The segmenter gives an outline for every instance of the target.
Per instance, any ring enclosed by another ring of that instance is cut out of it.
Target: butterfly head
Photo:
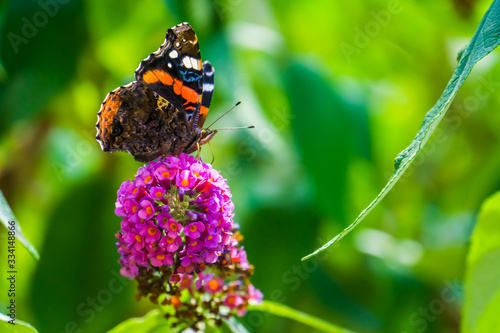
[[[201,133],[197,142],[199,146],[201,146],[209,142],[214,136],[217,132],[217,130],[213,130],[206,128],[208,129],[201,129],[199,133]]]
[[[206,129],[202,129],[201,132],[201,137],[199,141],[199,144],[202,145],[209,142],[217,132],[217,130]]]

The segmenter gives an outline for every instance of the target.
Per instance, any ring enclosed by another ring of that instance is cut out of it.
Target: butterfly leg
[[[213,164],[215,160],[215,155],[211,146],[210,142],[208,142],[208,145],[212,154],[212,160],[210,164]]]
[[[197,159],[201,162],[199,163],[202,163],[200,156],[201,147],[200,146],[198,142],[196,144],[197,149],[197,153],[196,158]]]

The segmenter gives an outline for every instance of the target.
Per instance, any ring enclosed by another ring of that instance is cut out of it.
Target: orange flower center
[[[180,306],[181,304],[179,297],[175,296],[172,296],[171,300],[171,304],[176,308]]]
[[[184,287],[188,286],[190,284],[190,280],[187,278],[185,278],[181,280],[181,285]]]
[[[197,226],[195,225],[191,225],[190,227],[190,231],[193,232],[195,232],[197,230]]]
[[[142,243],[142,237],[141,239],[140,235],[135,235],[135,240],[140,243],[141,241]]]
[[[171,176],[169,175],[171,175],[169,171],[166,171],[162,173],[162,177],[167,178]]]
[[[229,296],[227,299],[227,303],[232,306],[233,305],[235,304],[235,297],[233,296]]]
[[[157,191],[155,194],[155,195],[157,198],[161,198],[162,196],[162,192],[161,191]]]
[[[209,281],[208,286],[210,290],[215,290],[219,287],[219,283],[215,280],[213,279]]]
[[[152,207],[150,206],[149,205],[146,209],[147,214],[151,214],[153,211]]]
[[[156,259],[160,260],[164,260],[165,259],[165,255],[161,254],[158,254],[156,257]]]
[[[136,193],[137,195],[138,189],[138,188],[134,188],[133,191],[134,196]]]
[[[189,185],[189,181],[188,179],[184,179],[181,181],[181,185],[184,187],[187,187]]]
[[[137,207],[138,206],[134,205],[132,207],[132,211],[134,214],[137,210]]]
[[[169,237],[167,237],[167,243],[172,244],[174,242],[175,238]]]
[[[197,245],[197,241],[196,241],[192,243],[191,246],[196,246]]]
[[[155,228],[151,227],[149,228],[148,229],[148,233],[152,236],[156,234],[157,230]]]
[[[149,183],[151,181],[152,177],[151,176],[147,176],[144,181],[145,183]]]
[[[170,224],[170,228],[172,231],[176,231],[177,229],[177,224],[176,223],[172,223]]]
[[[197,172],[193,172],[193,173],[196,177],[200,177],[200,174]]]

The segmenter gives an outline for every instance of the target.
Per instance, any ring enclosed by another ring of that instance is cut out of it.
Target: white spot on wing
[[[205,91],[210,92],[214,90],[214,84],[210,83],[204,83],[203,86],[203,91]]]
[[[185,56],[182,61],[183,61],[184,66],[187,68],[192,68],[193,66],[192,67],[192,62],[191,57]]]
[[[184,66],[189,69],[193,68],[193,69],[197,70],[201,70],[201,67],[202,65],[200,60],[192,57],[186,56],[182,59],[182,61]]]
[[[192,62],[193,66],[196,70],[201,70],[201,60],[192,58]]]
[[[178,52],[176,50],[173,50],[169,53],[169,57],[174,59],[178,57]]]

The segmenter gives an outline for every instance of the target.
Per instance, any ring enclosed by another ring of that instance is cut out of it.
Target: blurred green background
[[[117,279],[119,268],[114,236],[121,220],[113,214],[119,184],[133,176],[140,164],[126,153],[104,154],[95,140],[96,115],[107,92],[131,81],[139,62],[159,47],[168,28],[187,20],[199,36],[202,58],[215,66],[215,93],[207,125],[240,99],[244,103],[220,121],[217,127],[255,125],[255,130],[221,131],[212,142],[214,165],[228,179],[250,262],[256,267],[253,282],[267,298],[359,332],[457,332],[459,328],[464,260],[480,203],[500,187],[500,112],[500,69],[497,51],[477,65],[417,162],[363,224],[329,252],[311,261],[300,262],[300,258],[317,248],[349,224],[385,184],[393,170],[393,158],[411,142],[425,114],[439,98],[455,66],[457,52],[468,43],[491,1],[483,0],[410,1],[402,0],[301,1],[297,0],[188,0],[184,1],[134,0],[12,0],[0,3],[0,185],[27,237],[39,251],[42,259],[37,263],[18,242],[17,317],[46,332],[102,332],[128,318],[143,315],[153,307],[147,300],[134,300],[135,283]],[[242,320],[251,332],[304,332],[308,327],[260,312],[251,312]],[[206,162],[213,158],[207,146],[201,153]],[[0,293],[0,306],[5,309],[7,294]],[[0,246],[0,258],[6,258],[6,246]],[[0,228],[1,243],[5,245],[5,228]],[[7,279],[0,279],[0,290],[6,290]]]

